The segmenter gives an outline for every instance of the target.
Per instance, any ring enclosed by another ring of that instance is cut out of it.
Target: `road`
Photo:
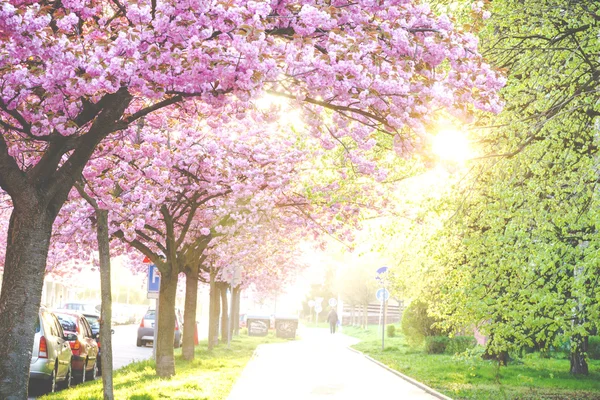
[[[136,344],[138,324],[133,324],[131,325],[122,325],[113,327],[115,333],[113,336],[113,367],[115,370],[135,361],[145,360],[152,357],[152,347],[137,347]]]
[[[286,399],[290,400],[319,399],[385,399],[389,398],[419,400],[436,400],[434,396],[368,360],[363,356],[348,349],[349,345],[356,343],[356,339],[340,334],[330,335],[327,329],[304,329],[300,334],[302,340],[261,345],[234,386],[228,400],[243,400],[257,398],[264,400]]]

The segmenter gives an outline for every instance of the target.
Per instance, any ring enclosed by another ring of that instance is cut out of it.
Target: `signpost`
[[[156,361],[156,347],[158,326],[159,306],[160,277],[158,269],[153,263],[148,266],[148,299],[155,299],[155,319],[153,329],[154,327],[153,353],[153,357]]]
[[[310,314],[312,320],[313,314],[313,308],[315,305],[316,304],[314,300],[309,300],[308,303],[308,305],[310,309]]]
[[[384,266],[375,271],[377,272],[376,279],[380,284],[383,287],[377,291],[376,295],[377,299],[381,301],[381,309],[380,313],[382,333],[382,351],[384,350],[385,334],[385,317],[386,309],[385,304],[389,297],[389,293],[385,287],[388,268]]]
[[[335,307],[337,304],[337,299],[333,298],[330,298],[328,302],[328,303],[330,306],[331,307]]]
[[[318,297],[316,298],[315,299],[315,314],[316,312],[315,320],[315,324],[318,324],[318,317],[319,313],[323,310],[322,305],[323,298],[322,297]]]

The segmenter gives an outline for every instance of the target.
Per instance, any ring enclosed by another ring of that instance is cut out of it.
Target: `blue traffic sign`
[[[386,301],[389,299],[390,295],[389,291],[387,289],[383,288],[379,289],[378,289],[376,293],[376,296],[379,301]]]
[[[150,264],[148,268],[148,293],[159,293],[160,287],[160,277],[158,269],[154,264]]]
[[[384,266],[380,268],[376,271],[378,275],[380,275],[386,272],[387,272],[388,268],[387,266]]]

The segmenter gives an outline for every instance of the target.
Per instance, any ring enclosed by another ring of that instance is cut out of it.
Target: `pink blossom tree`
[[[103,0],[47,1],[9,0],[0,5],[0,186],[11,197],[14,207],[9,224],[2,291],[0,297],[0,397],[25,398],[33,328],[38,309],[53,223],[83,170],[99,144],[114,141],[114,133],[125,130],[141,118],[192,98],[215,105],[225,104],[229,99],[247,101],[265,90],[301,102],[312,120],[311,129],[328,148],[348,137],[356,146],[347,153],[367,173],[373,166],[361,159],[361,150],[373,145],[372,139],[384,135],[394,138],[398,152],[409,152],[418,146],[423,129],[440,105],[456,112],[468,112],[471,106],[493,111],[500,107],[495,94],[503,82],[481,61],[474,36],[455,31],[449,18],[434,16],[426,6],[400,0],[378,4],[368,1],[351,2],[289,1],[269,2],[225,1],[113,1]],[[326,109],[335,114],[323,120]]]

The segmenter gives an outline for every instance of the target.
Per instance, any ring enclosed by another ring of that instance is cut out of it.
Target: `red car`
[[[76,335],[76,340],[69,341],[73,356],[71,362],[72,371],[73,375],[78,377],[83,382],[96,379],[98,372],[99,357],[98,359],[99,349],[96,340],[96,334],[92,333],[92,329],[85,317],[76,311],[68,310],[57,310],[54,313],[62,326],[65,334],[70,333]]]

